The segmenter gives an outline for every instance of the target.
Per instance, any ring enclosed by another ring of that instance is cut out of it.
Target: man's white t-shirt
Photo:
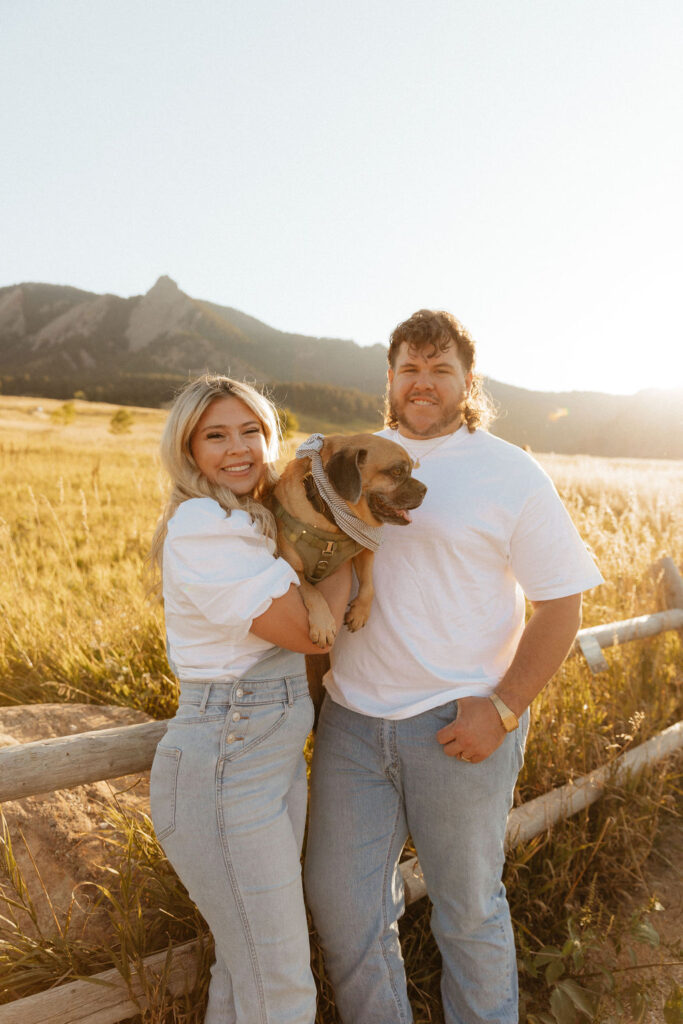
[[[262,533],[246,511],[234,509],[229,516],[215,500],[207,497],[182,501],[169,523],[163,551],[163,589],[169,656],[173,669],[181,680],[237,680],[275,646],[250,633],[252,621],[268,609],[273,599],[284,595],[292,583],[299,584],[297,574],[284,559],[275,556],[275,543]]]
[[[470,433],[464,425],[443,442],[406,440],[408,453],[422,460],[415,474],[429,488],[422,505],[411,513],[413,523],[397,526],[385,525],[382,543],[374,561],[375,596],[367,625],[355,634],[343,628],[335,643],[325,684],[331,699],[351,710],[375,717],[402,719],[464,696],[485,696],[492,693],[512,661],[524,627],[526,598],[541,601],[583,592],[603,580],[548,477],[535,460],[519,448],[481,430]],[[379,435],[401,442],[395,430],[383,430]]]

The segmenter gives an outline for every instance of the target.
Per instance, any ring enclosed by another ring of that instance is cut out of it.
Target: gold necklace
[[[396,441],[405,448],[412,460],[414,469],[418,469],[421,463],[421,459],[425,457],[435,450],[451,438],[456,431],[447,434],[440,438],[429,448],[421,452],[415,457],[411,451],[408,442],[416,439],[408,439],[399,434],[399,430],[394,430],[396,437]]]

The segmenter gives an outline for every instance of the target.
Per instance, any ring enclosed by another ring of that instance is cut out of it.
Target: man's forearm
[[[503,702],[518,718],[561,665],[569,650],[580,624],[581,606],[581,593],[564,598],[533,603],[533,611],[520,640],[514,659],[495,691]],[[500,714],[489,697],[465,697],[458,700],[458,712],[455,720],[435,734],[446,754],[475,762],[485,759],[499,747],[506,735]]]
[[[567,656],[581,622],[581,593],[560,599],[534,603],[534,610],[527,623],[511,665],[496,688],[496,692],[507,706],[519,717],[555,673]]]

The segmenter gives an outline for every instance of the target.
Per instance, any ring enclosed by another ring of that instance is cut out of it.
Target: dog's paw
[[[357,601],[353,601],[347,610],[344,621],[348,629],[352,632],[359,630],[365,626],[369,617],[369,609],[362,605]]]
[[[325,648],[331,646],[336,638],[337,630],[334,620],[330,617],[330,621],[324,621],[310,622],[309,627],[309,634],[311,641],[321,648]]]

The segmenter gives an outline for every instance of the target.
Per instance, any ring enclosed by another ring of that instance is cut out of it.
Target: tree
[[[74,421],[76,414],[75,406],[73,401],[67,401],[51,412],[50,417],[52,421],[55,425],[66,426]]]
[[[121,434],[130,432],[134,421],[134,414],[128,409],[124,408],[120,408],[111,416],[109,427],[109,431],[114,434]]]

